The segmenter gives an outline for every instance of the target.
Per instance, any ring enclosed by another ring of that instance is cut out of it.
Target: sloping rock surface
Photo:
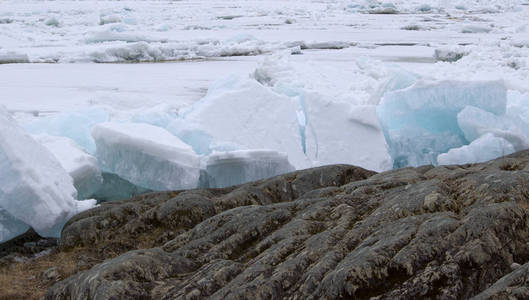
[[[253,183],[225,189],[195,190],[150,194],[124,201],[109,203],[77,215],[66,224],[60,243],[62,251],[92,245],[125,253],[57,283],[48,290],[46,299],[289,299],[346,299],[475,298],[480,299],[513,297],[523,299],[529,296],[529,216],[529,152],[525,151],[487,163],[458,166],[408,168],[377,174],[357,167],[338,165],[301,171]]]

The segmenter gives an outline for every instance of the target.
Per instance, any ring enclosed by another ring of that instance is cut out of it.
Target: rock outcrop
[[[195,190],[148,194],[124,201],[108,203],[77,215],[66,224],[60,242],[62,252],[92,245],[103,253],[124,253],[56,283],[48,290],[45,299],[283,299],[346,299],[477,298],[528,298],[529,291],[529,150],[486,163],[473,165],[408,168],[377,174],[354,166],[327,166],[298,172],[226,189]]]

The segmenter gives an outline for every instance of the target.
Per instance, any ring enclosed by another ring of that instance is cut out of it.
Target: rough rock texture
[[[60,243],[63,251],[91,245],[125,253],[57,283],[48,290],[46,299],[115,299],[124,298],[147,299],[352,299],[469,298],[527,298],[529,281],[529,201],[529,150],[483,164],[455,166],[408,168],[377,174],[353,166],[329,166],[302,171],[232,188],[211,190],[196,190],[151,194],[120,202],[108,203],[74,217],[65,227]]]
[[[0,244],[0,266],[8,265],[16,261],[20,261],[37,255],[46,251],[50,251],[57,246],[57,238],[44,238],[39,235],[31,228],[23,234]]]

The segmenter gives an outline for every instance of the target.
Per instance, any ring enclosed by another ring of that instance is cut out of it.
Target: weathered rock
[[[227,189],[196,190],[150,194],[119,202],[106,204],[76,216],[66,224],[60,243],[63,250],[84,246],[107,247],[122,254],[57,283],[47,291],[46,299],[97,299],[120,298],[173,299],[333,299],[352,298],[401,299],[424,298],[462,299],[475,296],[479,299],[512,297],[527,298],[529,263],[529,150],[487,163],[473,165],[409,168],[377,174],[352,166],[329,166],[301,171]],[[513,271],[513,263],[524,264]]]
[[[48,251],[55,248],[57,245],[57,238],[43,238],[31,228],[23,234],[0,244],[0,266],[9,265],[16,261],[24,260],[44,251]]]
[[[499,280],[493,285],[475,297],[472,298],[476,300],[487,299],[529,299],[529,263],[527,263],[505,276]]]
[[[58,281],[61,277],[61,276],[58,269],[56,267],[52,267],[40,273],[39,276],[42,282],[54,282]]]

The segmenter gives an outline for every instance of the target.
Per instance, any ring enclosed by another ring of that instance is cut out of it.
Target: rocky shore
[[[93,299],[402,299],[422,298],[465,299],[528,299],[529,292],[529,151],[524,151],[485,163],[453,166],[405,168],[378,174],[355,166],[335,165],[300,171],[230,188],[192,190],[145,194],[125,201],[109,202],[75,216],[66,224],[57,245],[34,236],[22,242],[1,245],[0,286],[9,287],[1,293],[0,298]],[[47,249],[23,250],[40,244]],[[32,252],[49,251],[40,256]]]

